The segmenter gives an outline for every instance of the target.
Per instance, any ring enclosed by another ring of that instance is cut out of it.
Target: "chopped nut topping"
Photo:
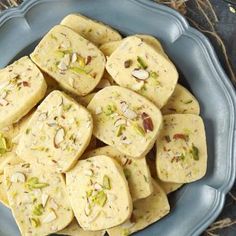
[[[129,68],[132,64],[132,60],[126,60],[124,63],[124,67],[127,68]]]
[[[63,128],[59,128],[56,132],[54,139],[54,146],[55,148],[59,148],[60,142],[61,144],[64,140],[65,136],[65,130]]]
[[[24,183],[26,179],[25,175],[24,174],[20,172],[18,172],[14,173],[11,177],[11,182],[15,183],[19,182]]]
[[[142,58],[138,56],[137,59],[138,64],[139,62],[139,67],[140,67],[145,70],[146,70],[148,66],[146,62],[145,62],[143,58],[142,60]]]
[[[117,127],[121,126],[122,125],[126,125],[126,120],[121,118],[119,118],[114,122],[114,126]]]
[[[123,113],[126,118],[131,119],[135,119],[137,116],[136,112],[135,112],[132,110],[128,108],[129,109],[126,109]]]
[[[53,199],[50,200],[51,207],[52,209],[57,210],[59,207],[55,200]]]
[[[34,207],[33,212],[33,214],[39,216],[43,214],[44,209],[42,204],[38,204]]]
[[[145,71],[147,70],[139,69],[134,69],[131,74],[132,74],[132,76],[139,80],[145,80],[149,78],[149,72]]]
[[[97,115],[101,113],[102,113],[102,109],[99,105],[99,107],[96,107],[95,115],[96,113]]]
[[[138,123],[133,123],[132,125],[133,129],[137,132],[136,133],[142,136],[145,136],[145,132],[142,127],[137,124]]]
[[[119,125],[116,131],[116,137],[120,137],[123,133],[124,130],[126,129],[124,125]]]
[[[153,131],[154,128],[153,123],[151,118],[147,113],[143,112],[141,116],[143,121],[143,125],[145,132],[149,131]]]
[[[125,101],[121,101],[120,104],[121,102],[121,110],[126,118],[131,119],[133,119],[137,117],[137,115],[134,111],[130,109],[128,105]]]
[[[75,53],[72,53],[71,62],[74,63],[77,61],[77,53],[73,52]]]
[[[181,139],[187,142],[189,140],[189,136],[185,134],[178,133],[173,135],[173,139],[176,140]]]
[[[68,67],[70,64],[70,55],[69,54],[65,54],[62,60],[63,60],[66,66]]]
[[[50,185],[47,183],[43,183],[38,181],[40,180],[36,177],[32,177],[28,179],[26,183],[26,187],[30,190],[39,189],[45,188],[46,187]]]
[[[87,56],[85,64],[87,65],[91,62],[92,58],[91,56]]]
[[[49,195],[44,193],[42,195],[42,206],[45,207],[48,199],[49,197]]]
[[[101,190],[102,188],[102,186],[100,184],[96,183],[94,185],[94,189],[97,190]]]
[[[44,223],[49,223],[55,220],[57,217],[54,211],[52,209],[48,214],[42,221]]]
[[[30,218],[30,222],[34,228],[36,228],[40,226],[40,220],[35,218]]]
[[[132,90],[137,91],[141,90],[142,89],[144,85],[144,81],[139,81],[141,82],[138,82],[132,85],[131,88]]]
[[[106,189],[110,190],[111,189],[110,178],[106,175],[104,175],[103,178],[103,187]]]
[[[57,67],[61,70],[63,71],[67,70],[67,67],[65,63],[63,62],[65,61],[60,61]]]

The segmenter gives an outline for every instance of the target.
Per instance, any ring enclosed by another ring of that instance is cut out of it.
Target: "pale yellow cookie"
[[[146,161],[145,157],[138,159],[134,159],[131,157],[123,154],[113,147],[109,146],[105,146],[105,147],[98,148],[89,152],[85,153],[85,155],[83,155],[83,158],[86,158],[99,155],[106,155],[115,159],[123,168],[126,178],[128,182],[129,188],[132,198],[133,201],[139,199],[148,197],[152,193],[153,189],[150,172],[148,167]]]
[[[88,40],[99,46],[99,45],[112,41],[119,40],[122,38],[120,34],[109,26],[102,23],[103,22],[98,22],[94,20],[88,18],[82,15],[77,13],[78,14],[71,14],[67,16],[62,20],[60,24],[66,26],[70,28]]]
[[[72,220],[74,216],[72,211],[66,191],[66,188],[63,176],[54,172],[52,170],[39,165],[32,165],[25,163],[5,168],[4,171],[4,180],[6,188],[9,205],[12,211],[14,217],[22,235],[30,235],[34,236],[47,235],[54,233],[66,227]]]
[[[109,86],[99,91],[93,98],[87,107],[93,116],[94,124],[94,128],[93,132],[94,136],[101,140],[103,142],[118,149],[121,152],[134,158],[139,158],[146,155],[152,147],[155,141],[162,123],[162,115],[157,107],[145,98],[128,89],[116,86]]]
[[[108,156],[101,155],[92,157],[85,160],[80,160],[72,170],[66,173],[66,179],[67,189],[72,207],[76,218],[83,229],[92,231],[101,230],[121,224],[130,217],[132,210],[132,200],[129,191],[128,184],[122,169],[116,161]]]
[[[177,85],[172,95],[169,99],[167,103],[161,110],[163,114],[194,114],[199,115],[200,111],[200,107],[198,102],[196,98],[185,88],[182,85],[178,84]]]
[[[62,230],[57,232],[56,234],[59,235],[76,236],[104,236],[105,234],[105,230],[99,231],[86,231],[81,228],[78,223],[76,219],[74,217],[74,219],[66,228]]]
[[[154,103],[158,107],[160,108],[164,106],[173,92],[175,88],[178,78],[178,74],[176,69],[172,62],[161,53],[152,48],[149,44],[145,43],[142,39],[134,36],[130,36],[123,40],[119,47],[108,57],[106,65],[106,69],[118,85],[129,88],[144,96]]]
[[[134,209],[131,218],[121,225],[115,227],[107,230],[109,236],[122,236],[129,235],[133,233],[143,229],[162,218],[169,213],[170,209],[170,208],[167,197],[165,193],[159,185],[153,180],[153,182],[154,192],[148,197],[144,199],[137,200],[134,204]]]
[[[17,122],[24,116],[42,99],[46,92],[47,86],[43,76],[39,69],[35,65],[28,57],[22,57],[22,58],[10,65],[5,68],[0,70],[0,129]]]
[[[57,25],[50,30],[42,39],[31,55],[32,60],[44,71],[57,81],[61,87],[79,96],[83,96],[91,92],[99,82],[104,72],[105,64],[105,58],[102,52],[95,46],[84,38],[65,26]]]
[[[60,172],[64,172],[70,169],[76,163],[78,159],[83,153],[89,144],[91,138],[93,127],[93,123],[92,118],[88,111],[64,93],[55,90],[49,94],[36,110],[28,124],[27,128],[23,135],[21,135],[17,151],[20,158],[30,163],[39,163],[45,166],[50,166]]]
[[[195,115],[191,114],[175,114],[171,115],[165,115],[163,123],[164,123],[163,128],[158,137],[156,143],[157,152],[156,155],[156,161],[157,173],[158,177],[163,181],[167,182],[180,183],[185,183],[192,182],[201,178],[205,175],[207,166],[207,152],[205,131],[203,121],[200,116]]]

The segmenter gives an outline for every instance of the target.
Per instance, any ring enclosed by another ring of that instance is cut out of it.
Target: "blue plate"
[[[73,12],[79,12],[95,19],[100,20],[112,26],[125,35],[138,33],[151,34],[160,39],[167,53],[176,65],[190,88],[200,102],[202,116],[205,122],[208,147],[208,168],[206,176],[202,180],[187,185],[172,195],[170,199],[171,205],[171,213],[166,217],[142,231],[135,234],[141,236],[190,236],[199,235],[219,214],[224,204],[225,195],[230,189],[234,181],[235,175],[235,92],[229,80],[222,69],[211,45],[207,39],[195,29],[191,28],[183,17],[175,11],[147,0],[39,0],[26,0],[19,8],[6,11],[0,16],[0,67],[4,67],[11,61],[31,52],[41,37],[53,26],[58,23],[67,14]],[[15,236],[19,233],[9,210],[0,205],[0,236]]]

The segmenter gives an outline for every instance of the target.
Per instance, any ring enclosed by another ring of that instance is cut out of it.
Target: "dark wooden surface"
[[[223,40],[225,44],[227,51],[229,57],[235,70],[236,70],[236,14],[230,12],[228,4],[222,0],[211,0],[211,2],[217,15],[220,21],[215,25],[217,32]],[[219,235],[220,236],[236,236],[236,205],[236,200],[231,197],[229,193],[226,198],[226,201],[222,212],[216,221],[224,219],[229,218],[233,221],[235,221],[235,223],[230,226],[222,228],[217,230],[211,231],[212,235],[206,232],[201,235],[215,236]],[[209,36],[209,34],[205,34],[210,40],[214,47],[220,61],[227,74],[228,71],[223,54],[221,48],[217,42],[214,37]],[[197,22],[202,25],[206,24],[202,15],[196,14],[197,10],[195,5],[192,0],[188,3],[192,10],[187,13],[187,16],[191,17]],[[236,195],[236,182],[231,190],[231,194]],[[236,7],[236,1],[231,1],[235,3],[235,9]]]
[[[225,1],[221,0],[210,0],[214,8],[219,19],[219,22],[215,25],[217,32],[221,37],[224,41],[227,51],[229,57],[235,70],[236,70],[236,15],[229,11],[228,5]],[[206,232],[201,235],[218,236],[236,236],[236,201],[228,193],[226,200],[224,208],[222,212],[216,221],[223,220],[221,219],[229,218],[233,221],[235,221],[235,224],[215,231],[209,231],[213,234],[210,234]],[[206,23],[203,16],[199,14],[195,4],[194,3],[195,0],[189,0],[187,4],[189,5],[190,11],[188,11],[187,16],[191,18],[201,25],[207,24]],[[228,71],[223,54],[221,48],[217,42],[213,36],[212,38],[209,34],[205,34],[210,40],[214,47],[220,61],[227,74]],[[232,194],[236,196],[236,182],[231,191]],[[0,2],[4,3],[8,0],[0,0]],[[236,6],[236,0],[231,0],[233,3],[234,1]],[[180,234],[175,236],[181,236]],[[1,5],[0,8],[1,11]]]

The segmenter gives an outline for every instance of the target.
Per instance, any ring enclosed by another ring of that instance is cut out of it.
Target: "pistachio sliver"
[[[109,116],[110,115],[114,113],[117,109],[115,105],[113,104],[108,104],[106,108],[104,110],[105,115]]]
[[[191,148],[190,153],[195,161],[198,161],[199,159],[199,150],[196,146],[195,147],[193,143],[192,146],[192,150]]]
[[[87,191],[86,192],[86,196],[89,197],[92,195],[93,191],[94,190],[89,190]]]
[[[85,63],[85,59],[83,57],[79,56],[77,60],[78,60],[79,66],[83,68],[83,66],[84,68],[86,64]]]
[[[106,189],[110,190],[111,189],[110,178],[106,175],[104,175],[103,178],[103,187]]]
[[[44,209],[42,204],[39,204],[35,206],[33,210],[33,214],[39,216],[43,214]]]
[[[88,74],[88,72],[84,69],[80,67],[73,67],[69,68],[70,71],[77,74]]]
[[[145,69],[143,70],[147,69],[148,65],[147,64],[142,58],[138,56],[137,59],[137,61],[142,69]]]
[[[61,58],[60,59],[64,57],[65,53],[62,51],[58,50],[57,51],[56,50],[54,54],[57,58]]]
[[[136,123],[133,123],[132,125],[133,129],[137,132],[136,133],[142,136],[145,136],[145,132],[143,128]]]
[[[96,195],[92,196],[92,202],[102,207],[104,206],[107,200],[107,196],[104,191],[99,191]]]
[[[33,227],[36,228],[40,226],[40,220],[36,218],[30,218],[30,221]]]
[[[37,177],[32,177],[28,179],[26,183],[26,187],[30,189],[30,190],[37,189],[41,189],[46,187],[50,185],[47,183],[40,183]]]
[[[119,125],[116,131],[116,137],[120,137],[123,133],[124,129],[125,131],[125,126],[124,125],[120,125],[120,127]]]
[[[157,72],[153,71],[150,72],[150,77],[156,79],[158,76]]]

